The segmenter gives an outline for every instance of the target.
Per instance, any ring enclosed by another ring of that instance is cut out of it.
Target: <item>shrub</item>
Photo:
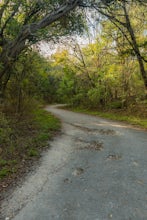
[[[4,143],[5,144],[9,144],[11,142],[11,138],[12,130],[9,125],[9,121],[8,120],[2,112],[0,112],[0,147],[2,147]]]

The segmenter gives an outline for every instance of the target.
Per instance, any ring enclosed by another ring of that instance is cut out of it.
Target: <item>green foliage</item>
[[[105,96],[106,94],[104,90],[105,89],[104,86],[98,86],[100,87],[90,89],[88,92],[88,96],[91,102],[91,105],[94,107],[98,106],[99,104],[105,100]],[[103,102],[102,104],[104,104]]]
[[[40,101],[44,101],[52,103],[52,102],[56,101],[56,89],[58,85],[58,81],[54,78],[56,77],[50,75],[50,66],[51,64],[44,58],[36,52],[29,50],[27,52],[21,55],[15,64],[14,68],[11,69],[12,73],[11,79],[8,84],[5,96],[5,102],[7,106],[7,110],[8,108],[15,113],[23,115],[28,108],[30,111],[31,105],[33,108],[33,102],[34,104],[35,100]]]
[[[0,159],[0,166],[4,166],[7,165],[7,161],[3,159]]]
[[[123,105],[122,101],[117,100],[119,101],[114,101],[109,104],[109,108],[112,109],[121,109]]]
[[[28,150],[28,156],[33,157],[35,157],[39,155],[39,153],[36,149],[32,148]]]
[[[17,164],[17,160],[5,160],[0,158],[0,179],[2,179],[9,175],[10,174],[15,173],[17,169],[16,169],[15,165]]]
[[[34,113],[35,116],[34,121],[35,122],[38,127],[39,125],[40,131],[44,132],[44,135],[48,134],[49,136],[49,130],[50,132],[53,131],[51,132],[58,130],[60,127],[60,123],[58,119],[54,116],[50,114],[44,110],[41,109],[35,110]]]
[[[49,132],[45,133],[43,132],[39,134],[36,140],[37,142],[42,143],[45,141],[46,141],[50,138],[51,134],[50,136]]]
[[[48,141],[54,136],[55,132],[59,131],[61,124],[59,120],[55,117],[46,111],[36,105],[37,106],[32,106],[34,110],[28,113],[24,116],[21,116],[18,120],[18,117],[15,118],[9,116],[9,120],[5,119],[4,115],[0,118],[3,118],[3,124],[7,125],[10,130],[13,130],[13,134],[16,136],[11,136],[10,142],[6,141],[1,141],[0,148],[0,154],[1,152],[0,161],[0,180],[10,175],[13,176],[13,173],[19,172],[19,168],[22,164],[22,160],[25,161],[30,160],[32,156],[33,158],[40,156],[40,150],[44,147],[49,146]],[[2,126],[5,127],[6,132],[6,126]],[[9,133],[7,132],[6,135]]]
[[[62,78],[62,79],[59,84],[59,87],[57,91],[58,96],[58,100],[60,100],[62,102],[68,102],[66,103],[70,102],[71,104],[73,96],[75,92],[75,78],[74,73],[70,72],[66,72],[68,71],[64,69],[63,70],[65,74]]]
[[[102,19],[101,24],[101,31],[93,43],[88,44],[84,47],[81,47],[78,43],[74,42],[72,43],[71,47],[58,53],[53,56],[54,60],[52,65],[51,72],[56,72],[55,77],[60,78],[60,82],[57,89],[58,99],[61,102],[77,106],[81,106],[97,108],[114,109],[128,108],[133,104],[139,103],[142,100],[146,100],[146,90],[144,85],[144,81],[140,74],[140,70],[137,59],[134,59],[134,53],[131,53],[132,47],[129,42],[131,37],[129,32],[125,32],[128,39],[128,41],[118,27],[109,20],[105,19]],[[142,47],[141,51],[142,57],[146,58],[146,46],[145,22],[144,17],[145,7],[143,6],[137,7],[137,4],[132,3],[128,13],[134,33],[136,37],[136,42]],[[108,11],[109,7],[105,8],[107,13],[113,13],[115,17],[119,19],[120,22],[126,22],[123,8],[121,2],[118,2],[118,7],[111,6],[112,11]],[[145,61],[143,64],[145,69],[147,68]],[[121,12],[123,15],[121,20],[120,16]],[[70,49],[73,51],[69,53]]]
[[[0,113],[0,146],[1,148],[3,144],[9,145],[10,143],[11,145],[11,140],[12,130],[9,124],[10,123],[8,119],[6,117],[1,111]]]
[[[76,34],[81,34],[84,32],[86,25],[84,18],[84,17],[81,10],[77,10],[76,15],[75,12],[70,12],[68,15],[64,16],[57,21],[55,23],[44,29],[40,29],[35,36],[35,37],[32,38],[32,43],[35,43],[41,40],[45,40],[47,42],[49,41],[60,42],[60,38],[64,36],[70,36]]]
[[[57,9],[62,8],[63,4],[68,7],[65,2],[60,0],[52,1],[26,1],[28,0],[18,1],[14,0],[8,1],[1,0],[0,4],[1,8],[0,13],[0,44],[3,48],[3,44],[8,42],[13,42],[15,45],[15,40],[19,39],[20,35],[25,42],[26,40],[30,43],[25,45],[33,44],[39,41],[44,40],[50,41],[51,40],[58,40],[61,36],[70,35],[74,33],[81,33],[85,27],[85,20],[82,11],[80,8],[75,11],[70,9],[67,14],[66,9],[62,16],[57,19],[53,19],[53,21],[49,22],[50,24],[43,25],[43,29],[41,23],[48,23],[41,21],[48,20],[49,14],[51,14],[51,21],[54,16],[54,12],[56,14]],[[30,28],[30,33],[31,34],[27,35],[27,30],[26,26]],[[34,24],[37,24],[38,22],[37,28],[34,29]],[[21,47],[18,42],[18,47]],[[20,52],[21,51],[26,48],[24,47]]]
[[[114,120],[119,121],[126,122],[130,124],[139,126],[143,128],[147,129],[147,119],[141,116],[140,117],[135,115],[131,115],[130,112],[116,111],[95,111],[83,108],[69,108],[72,110],[76,112],[79,112],[92,115]]]
[[[0,179],[2,179],[8,175],[10,172],[11,174],[11,170],[7,168],[2,168],[0,171]]]

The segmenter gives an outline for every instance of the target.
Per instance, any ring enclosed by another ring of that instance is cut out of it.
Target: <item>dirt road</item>
[[[105,120],[100,118],[58,109],[54,105],[46,108],[62,120],[63,125],[62,134],[51,142],[51,148],[43,154],[41,165],[32,173],[28,175],[23,185],[18,187],[13,193],[8,200],[3,203],[2,209],[3,211],[1,219],[26,220],[107,220],[111,219],[118,220],[147,220],[147,132],[133,128],[122,123],[114,122],[109,120]]]

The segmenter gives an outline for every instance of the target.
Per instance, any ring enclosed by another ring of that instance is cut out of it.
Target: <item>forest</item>
[[[20,163],[23,160],[25,164],[33,157],[38,156],[42,146],[46,146],[46,142],[60,127],[60,121],[53,116],[48,114],[43,110],[44,105],[55,103],[64,103],[69,104],[71,109],[93,113],[99,112],[103,116],[128,121],[133,116],[133,123],[147,128],[147,11],[147,2],[136,0],[119,1],[107,0],[84,1],[72,0],[66,1],[58,0],[54,1],[48,0],[40,1],[42,0],[0,0],[0,179],[4,180],[7,175],[14,176],[17,171],[21,172]],[[40,52],[39,42],[44,42],[52,45],[57,45],[57,51],[45,57]],[[80,36],[83,42],[77,37]]]

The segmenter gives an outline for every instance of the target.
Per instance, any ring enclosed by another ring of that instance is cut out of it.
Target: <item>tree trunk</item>
[[[140,72],[142,76],[145,88],[145,92],[147,96],[147,73],[145,69],[144,62],[141,55],[137,42],[135,34],[133,29],[131,23],[129,16],[127,12],[125,0],[123,3],[123,7],[125,15],[127,28],[131,38],[133,44],[133,48],[137,58],[139,64]]]

